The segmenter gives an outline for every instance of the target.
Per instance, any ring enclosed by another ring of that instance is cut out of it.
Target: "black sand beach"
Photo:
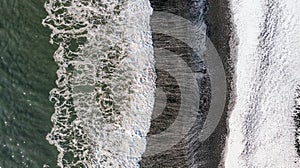
[[[236,41],[235,40],[234,26],[232,24],[231,19],[230,9],[228,0],[208,0],[208,11],[206,17],[207,27],[208,29],[207,34],[217,50],[222,60],[225,69],[227,86],[226,105],[220,122],[214,133],[208,141],[204,142],[207,146],[211,146],[209,154],[211,159],[209,164],[202,167],[224,167],[222,159],[226,141],[226,137],[228,133],[227,120],[229,113],[232,109],[235,101],[235,66],[234,68],[236,51],[234,50]],[[219,144],[217,145],[211,145],[213,144]]]
[[[231,36],[231,27],[229,5],[227,1],[213,0],[206,1],[207,7],[199,6],[202,1],[191,1],[169,0],[164,1],[152,0],[151,5],[154,11],[163,11],[175,14],[189,20],[194,23],[201,21],[205,21],[207,26],[207,34],[210,39],[216,48],[223,62],[226,72],[227,86],[227,98],[226,105],[221,120],[212,135],[202,143],[198,138],[208,112],[210,103],[210,83],[209,76],[206,71],[202,58],[197,58],[191,49],[183,43],[171,37],[162,34],[152,33],[154,47],[166,49],[180,55],[193,70],[203,74],[203,78],[197,80],[199,89],[200,103],[197,119],[190,131],[182,140],[170,149],[154,156],[143,157],[141,161],[141,167],[207,167],[212,168],[222,166],[222,155],[224,150],[227,133],[227,112],[231,107],[233,102],[229,100],[234,90],[233,79],[233,73],[234,69],[233,64],[233,60],[230,56],[230,52]],[[157,69],[157,88],[162,88],[166,94],[167,100],[167,105],[161,115],[151,121],[151,127],[148,135],[154,135],[163,131],[174,121],[178,114],[178,110],[180,102],[180,91],[176,82],[168,73]],[[201,9],[205,14],[199,17]]]

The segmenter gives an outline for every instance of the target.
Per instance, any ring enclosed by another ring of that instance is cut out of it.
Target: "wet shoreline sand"
[[[217,50],[223,62],[225,69],[227,84],[226,106],[221,119],[217,127],[211,136],[203,142],[196,139],[197,135],[199,135],[209,108],[210,86],[209,76],[204,73],[204,78],[199,84],[199,88],[202,88],[200,102],[204,102],[202,110],[199,106],[200,114],[197,119],[197,124],[195,124],[188,135],[181,141],[169,150],[153,156],[147,157],[144,156],[141,161],[141,167],[219,167],[223,167],[222,158],[225,146],[228,131],[227,126],[227,116],[233,105],[234,85],[234,69],[233,65],[234,59],[230,57],[236,51],[231,51],[230,45],[234,45],[235,41],[232,41],[232,28],[228,1],[208,0],[207,2],[207,8],[203,10],[207,14],[201,19],[205,20],[207,27],[207,34]],[[196,12],[200,8],[192,2],[183,2],[179,0],[171,0],[163,2],[154,0],[151,0],[151,4],[154,11],[165,11],[175,14],[192,21],[200,15]],[[165,36],[153,33],[153,39],[154,47],[162,47],[181,54],[186,55],[186,57],[192,57],[187,54],[189,49],[172,41],[172,38],[164,37]],[[171,123],[163,121],[165,120],[169,120],[173,121],[176,116],[176,110],[170,110],[159,120],[152,121],[149,134],[155,134],[161,131]],[[163,85],[163,78],[169,76],[158,71],[158,77],[161,76],[162,80],[157,80],[157,85]],[[170,83],[174,85],[173,89],[176,88],[176,83]],[[167,41],[169,46],[162,44]],[[176,101],[174,106],[176,109]],[[175,44],[176,47],[171,47]],[[174,96],[179,93],[174,93]],[[190,11],[196,11],[194,13]]]
[[[229,132],[228,127],[228,118],[233,107],[235,102],[235,64],[236,60],[235,59],[236,51],[235,47],[237,43],[235,36],[235,29],[232,23],[232,17],[230,9],[230,4],[229,0],[223,0],[225,1],[217,0],[208,0],[208,11],[206,17],[207,30],[207,34],[217,50],[222,60],[225,69],[226,77],[227,88],[226,103],[222,118],[219,124],[214,133],[210,138],[212,142],[217,142],[214,147],[211,151],[211,157],[214,161],[207,165],[209,167],[217,167],[217,162],[219,162],[218,167],[224,167],[223,159],[224,153],[226,149],[226,138]]]

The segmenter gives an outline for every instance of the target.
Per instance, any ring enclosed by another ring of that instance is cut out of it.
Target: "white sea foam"
[[[230,133],[227,142],[227,150],[225,156],[225,167],[229,168],[252,167],[263,168],[268,167],[272,168],[276,167],[281,168],[283,167],[296,168],[300,166],[295,147],[295,127],[293,118],[294,104],[294,100],[297,84],[300,84],[300,52],[299,48],[300,44],[300,25],[300,13],[298,9],[300,8],[300,2],[295,0],[288,1],[238,0],[231,0],[231,7],[239,43],[237,47],[236,80],[236,104],[234,110],[230,113],[229,124]]]
[[[58,48],[53,56],[59,67],[57,71],[57,87],[50,92],[50,97],[55,103],[55,112],[52,117],[53,127],[47,138],[50,143],[55,145],[59,152],[57,164],[61,167],[79,166],[84,167],[139,167],[138,162],[145,149],[146,141],[146,135],[150,126],[150,121],[154,100],[155,79],[153,50],[149,23],[152,10],[148,1],[130,0],[104,0],[100,1],[70,0],[50,0],[44,5],[48,15],[42,23],[52,29],[51,42],[57,44]]]

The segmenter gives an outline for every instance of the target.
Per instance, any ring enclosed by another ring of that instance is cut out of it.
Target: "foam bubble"
[[[111,1],[107,0],[99,1],[69,0],[65,1],[59,0],[48,0],[44,6],[49,15],[43,20],[43,24],[51,28],[52,32],[50,42],[58,45],[58,48],[54,54],[54,58],[59,67],[57,71],[57,87],[50,92],[50,98],[55,104],[55,112],[52,117],[53,127],[47,138],[50,143],[55,145],[59,151],[58,162],[59,167],[71,167],[75,166],[90,167],[138,167],[138,162],[145,149],[146,137],[150,124],[150,120],[154,99],[155,80],[153,52],[149,22],[152,10],[148,1],[126,0],[117,0]]]

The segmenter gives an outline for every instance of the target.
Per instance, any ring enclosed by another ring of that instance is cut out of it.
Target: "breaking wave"
[[[54,54],[55,61],[58,65],[56,87],[50,93],[50,100],[55,103],[55,112],[52,116],[53,128],[46,138],[50,143],[56,146],[59,152],[58,159],[58,166],[63,167],[137,167],[141,156],[145,149],[147,132],[150,126],[150,120],[154,101],[155,79],[153,50],[149,23],[152,10],[148,1],[128,0],[49,0],[44,4],[48,15],[43,21],[43,25],[48,26],[52,31],[50,43],[59,46]]]

